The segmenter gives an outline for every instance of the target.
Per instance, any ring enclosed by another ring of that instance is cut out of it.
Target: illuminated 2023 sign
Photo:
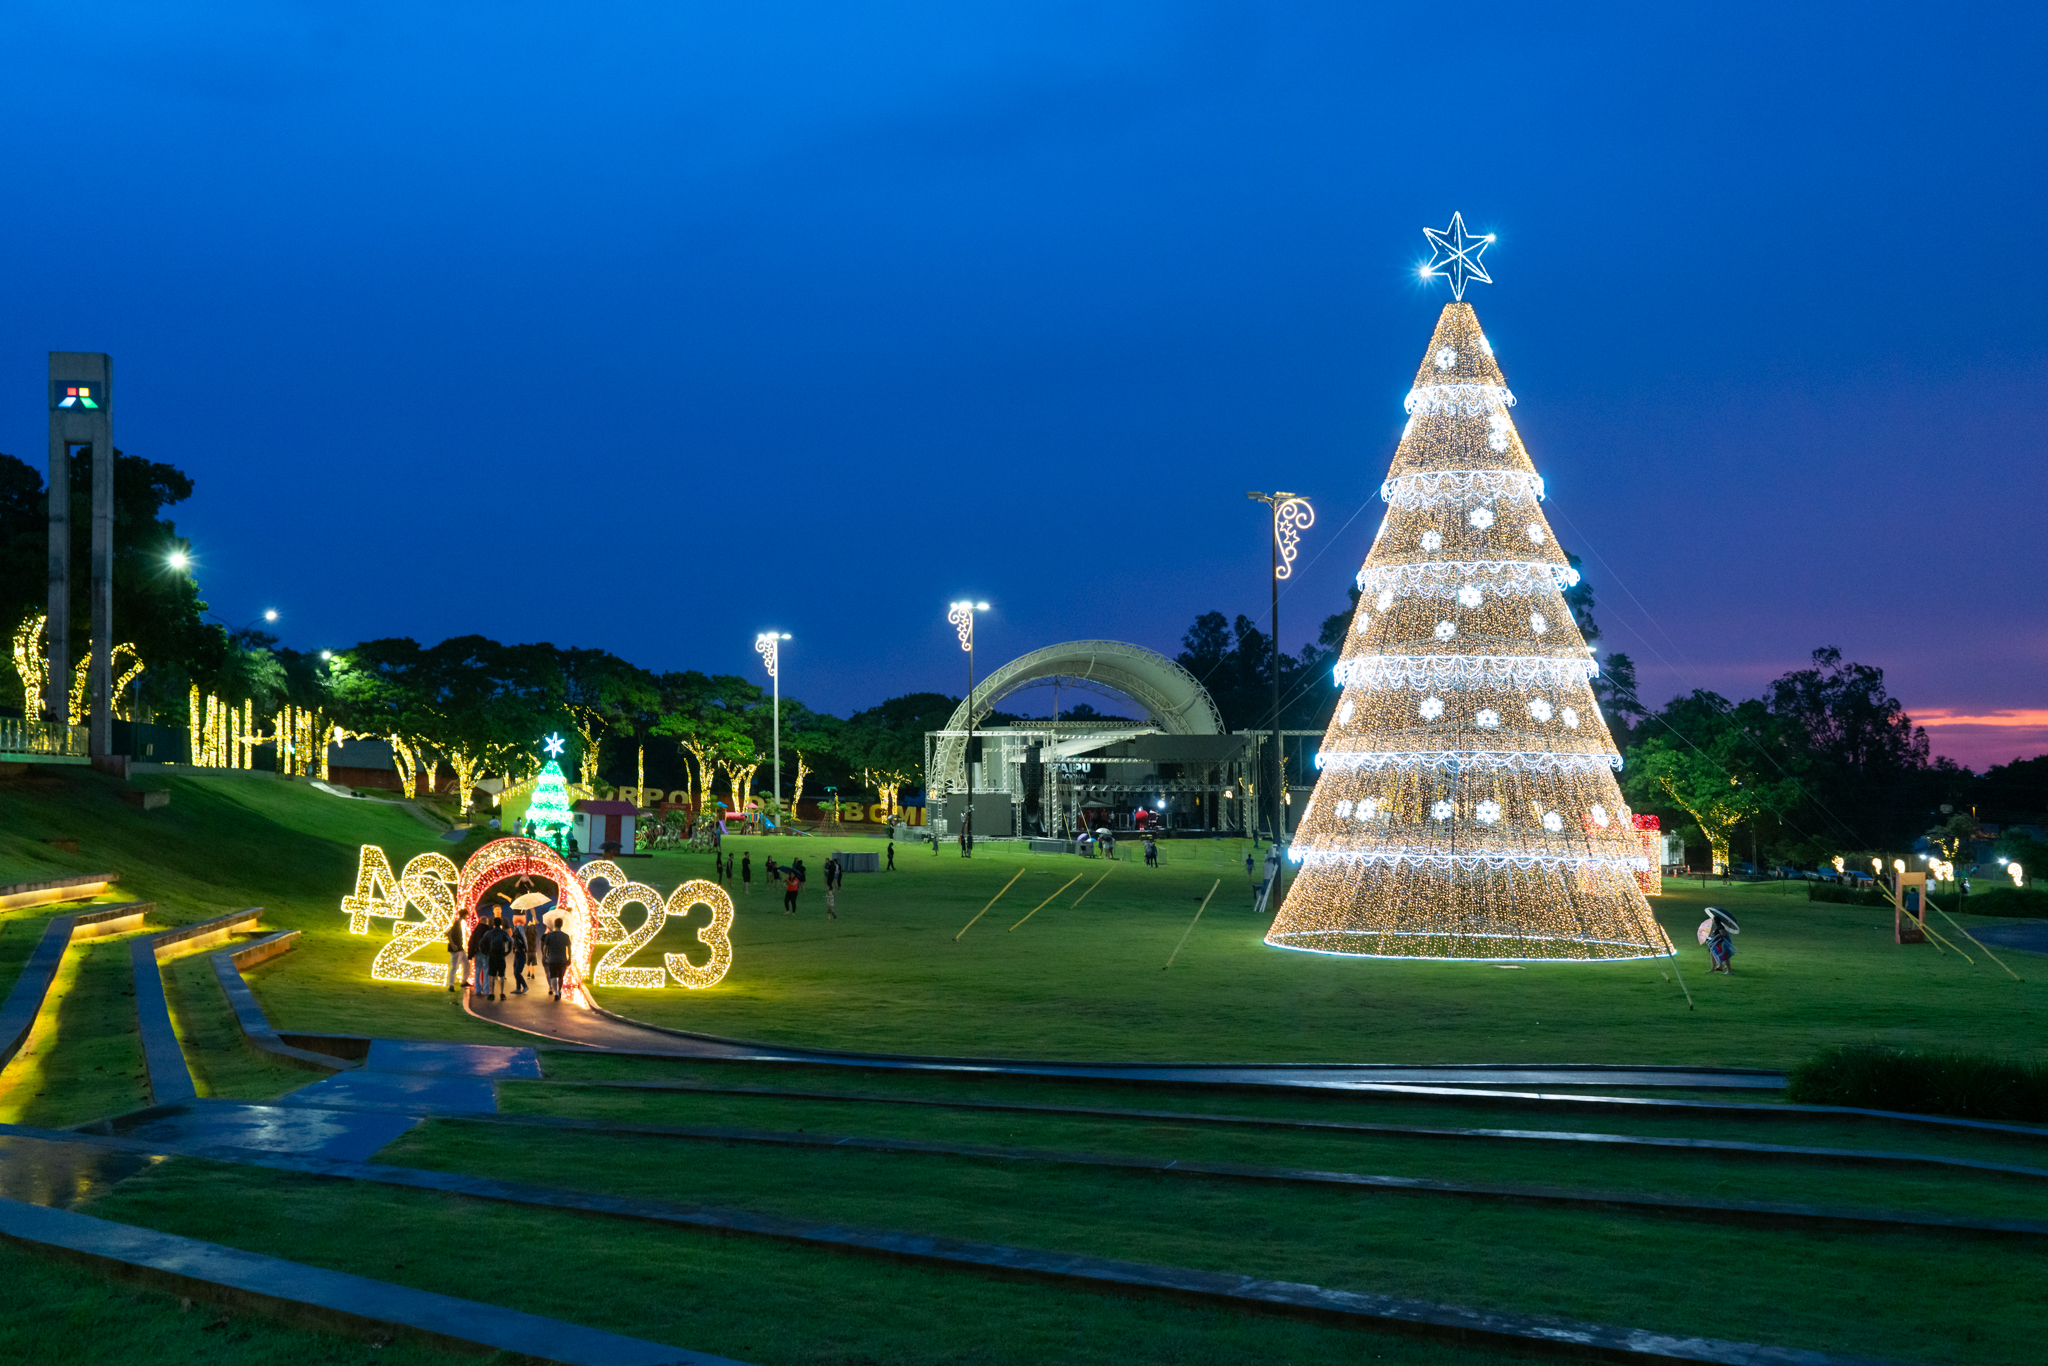
[[[445,980],[446,966],[415,960],[414,955],[429,949],[445,950],[445,935],[458,916],[473,926],[485,891],[513,877],[538,878],[556,885],[558,897],[551,915],[572,938],[571,959],[564,986],[571,989],[587,981],[599,986],[658,988],[671,978],[684,988],[701,989],[717,984],[730,968],[732,955],[729,933],[735,910],[727,892],[709,880],[689,880],[664,899],[657,889],[630,880],[614,861],[595,860],[574,871],[547,844],[524,838],[503,838],[482,846],[460,869],[444,854],[421,853],[396,874],[382,848],[362,846],[354,892],[341,900],[351,933],[366,934],[374,917],[393,920],[391,934],[373,959],[370,973],[375,980],[439,985]],[[663,967],[629,967],[630,958],[657,935],[670,915],[683,916],[698,905],[710,909],[711,921],[696,932],[710,959],[699,967],[681,953],[663,954]],[[636,904],[646,908],[643,923],[629,931],[624,922],[625,908]],[[601,879],[609,886],[600,899],[590,888]],[[596,948],[608,949],[592,967],[591,956]]]

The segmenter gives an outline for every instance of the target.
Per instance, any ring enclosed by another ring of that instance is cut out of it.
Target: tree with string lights
[[[1479,262],[1492,238],[1469,236],[1455,214],[1449,229],[1427,233],[1437,253],[1423,274],[1449,278],[1455,298],[1443,309],[1405,405],[1410,416],[1381,492],[1389,508],[1357,580],[1360,595],[1335,673],[1343,692],[1316,761],[1321,772],[1288,856],[1302,868],[1266,938],[1275,946],[1353,955],[1509,960],[1638,958],[1674,952],[1635,880],[1646,861],[1615,778],[1621,761],[1589,686],[1598,671],[1563,594],[1578,580],[1539,507],[1545,491],[1507,411],[1515,403],[1463,289],[1471,279],[1491,283]]]

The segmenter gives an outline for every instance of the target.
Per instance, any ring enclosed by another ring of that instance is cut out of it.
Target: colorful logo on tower
[[[53,383],[53,406],[58,409],[77,410],[99,410],[105,407],[104,385],[98,382],[73,382],[59,381]]]

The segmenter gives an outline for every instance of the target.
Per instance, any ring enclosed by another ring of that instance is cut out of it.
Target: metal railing
[[[82,726],[59,726],[39,721],[0,717],[0,755],[12,754],[66,757],[85,757],[88,753],[88,730]]]

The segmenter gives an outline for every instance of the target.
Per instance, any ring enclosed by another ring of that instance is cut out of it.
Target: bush
[[[2009,886],[1995,887],[1962,898],[1952,893],[1934,898],[1941,907],[1953,914],[1963,911],[1978,915],[2009,918],[2048,917],[2048,890],[2024,889]]]
[[[1788,1096],[1794,1102],[1946,1115],[1989,1120],[2048,1122],[2048,1065],[2015,1061],[1968,1053],[1911,1051],[1877,1047],[1835,1047],[1790,1072]]]
[[[1872,888],[1857,888],[1827,883],[1808,883],[1807,890],[1809,900],[1814,901],[1864,906],[1890,906],[1893,902],[1888,892]]]

